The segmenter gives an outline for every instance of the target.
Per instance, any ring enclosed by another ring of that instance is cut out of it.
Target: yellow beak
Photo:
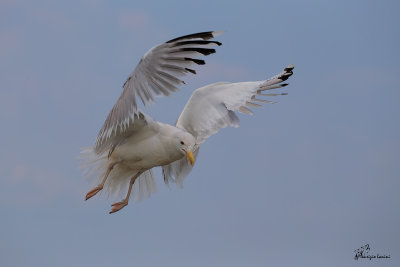
[[[192,151],[188,151],[190,152],[186,152],[186,155],[190,162],[192,166],[193,166],[195,159],[194,161],[194,157]]]

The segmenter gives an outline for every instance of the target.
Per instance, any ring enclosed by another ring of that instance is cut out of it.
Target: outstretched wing
[[[95,145],[95,150],[97,154],[106,149],[113,140],[108,140],[115,138],[116,133],[123,133],[124,131],[134,119],[134,114],[138,114],[137,98],[140,98],[144,105],[154,101],[155,96],[160,95],[168,96],[170,93],[179,90],[175,87],[184,83],[179,77],[189,73],[197,73],[189,67],[194,64],[201,65],[205,64],[205,60],[195,58],[202,55],[205,56],[216,52],[212,47],[216,45],[221,46],[220,42],[209,40],[221,33],[212,31],[192,34],[176,38],[154,47],[145,54],[123,85],[123,92],[109,114],[98,135]]]
[[[283,95],[286,93],[274,93],[262,94],[263,91],[279,88],[289,84],[281,83],[288,79],[293,73],[294,65],[289,65],[279,74],[271,78],[264,81],[232,83],[218,83],[209,85],[195,90],[178,119],[176,126],[186,130],[194,136],[198,144],[202,143],[210,136],[216,133],[222,128],[228,126],[239,127],[239,120],[235,112],[236,111],[247,114],[253,114],[249,107],[263,107],[255,102],[264,103],[273,103],[275,102],[256,98],[256,96],[270,96]]]
[[[197,144],[195,152],[196,157],[200,144],[213,134],[217,133],[219,129],[229,126],[239,127],[239,120],[234,111],[249,114],[253,114],[249,107],[261,107],[261,105],[253,102],[270,103],[275,102],[254,98],[257,96],[269,96],[284,95],[287,93],[272,93],[262,94],[263,91],[279,88],[289,84],[282,82],[288,79],[293,73],[294,65],[289,65],[283,72],[271,78],[264,81],[233,83],[216,83],[197,89],[190,98],[178,119],[176,126],[186,130],[192,134],[196,139]],[[180,187],[185,177],[192,169],[192,165],[188,162],[187,158],[183,158],[163,167],[164,180],[167,185],[169,181],[176,182]]]

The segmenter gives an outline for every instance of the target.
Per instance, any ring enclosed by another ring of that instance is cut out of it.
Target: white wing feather
[[[249,107],[260,107],[262,106],[254,102],[264,103],[274,103],[271,101],[254,98],[257,96],[274,96],[283,94],[262,94],[262,91],[279,88],[288,85],[282,83],[292,75],[294,66],[290,65],[281,73],[271,78],[264,81],[232,83],[215,83],[195,90],[178,119],[176,126],[185,130],[192,134],[196,139],[197,143],[200,144],[205,141],[208,137],[216,133],[222,128],[228,126],[239,127],[239,120],[235,113],[237,111],[247,114],[253,114]]]

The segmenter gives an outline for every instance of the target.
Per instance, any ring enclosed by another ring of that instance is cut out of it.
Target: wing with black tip
[[[283,87],[289,84],[283,82],[287,80],[293,73],[294,65],[289,65],[279,74],[263,81],[248,82],[230,83],[217,83],[205,86],[194,91],[178,119],[176,126],[180,128],[184,129],[190,133],[196,138],[197,144],[201,144],[210,136],[216,133],[222,128],[229,126],[239,127],[239,120],[234,111],[247,114],[254,114],[249,108],[255,107],[263,107],[258,103],[275,103],[272,101],[257,98],[257,96],[269,96],[284,95],[287,93],[262,93],[265,91]]]
[[[104,144],[109,144],[109,138],[118,133],[123,133],[124,129],[128,128],[134,117],[139,111],[137,103],[138,98],[142,101],[144,105],[154,101],[155,96],[167,96],[178,90],[176,87],[185,83],[179,78],[189,73],[195,74],[197,72],[191,67],[194,65],[201,65],[206,64],[204,60],[197,58],[200,56],[206,56],[215,53],[215,46],[220,46],[221,42],[210,40],[222,32],[209,31],[184,36],[176,38],[154,47],[145,54],[123,85],[123,92],[109,114],[98,135],[95,145],[96,152],[104,151]]]

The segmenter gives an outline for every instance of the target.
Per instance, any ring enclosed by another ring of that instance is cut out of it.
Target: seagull
[[[179,78],[187,74],[197,74],[192,65],[204,65],[205,61],[197,57],[207,56],[216,52],[215,47],[223,45],[218,41],[212,40],[223,32],[207,31],[179,37],[153,47],[141,58],[137,66],[125,81],[122,93],[110,112],[98,134],[94,146],[82,150],[86,175],[97,180],[97,185],[86,194],[86,201],[104,189],[111,195],[125,196],[122,200],[113,204],[110,214],[118,211],[127,206],[133,190],[134,200],[139,200],[144,196],[150,196],[156,188],[151,168],[161,166],[165,184],[172,182],[180,186],[191,170],[197,157],[200,145],[212,135],[227,126],[239,127],[239,120],[235,112],[254,114],[249,108],[263,107],[259,103],[273,103],[275,102],[255,97],[285,95],[287,93],[264,93],[264,91],[280,88],[289,85],[285,82],[293,73],[294,66],[291,64],[280,73],[266,80],[234,83],[219,82],[196,89],[186,104],[175,125],[171,125],[156,121],[139,109],[137,102],[139,98],[144,105],[154,102],[156,96],[168,96],[179,89],[176,87],[185,83]]]

